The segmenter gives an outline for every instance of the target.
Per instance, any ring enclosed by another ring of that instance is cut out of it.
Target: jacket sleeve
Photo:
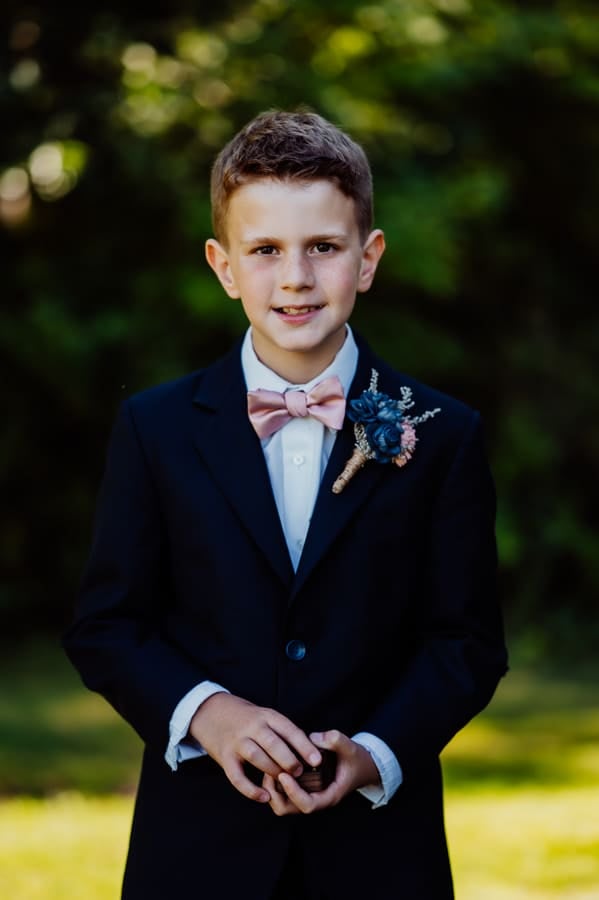
[[[396,754],[406,779],[412,770],[430,762],[465,724],[489,702],[499,680],[507,668],[502,619],[496,587],[495,492],[485,453],[479,415],[473,412],[453,458],[433,510],[426,572],[421,573],[426,588],[423,592],[425,607],[419,617],[421,625],[409,663],[364,724],[364,728],[384,740]]]
[[[168,572],[168,546],[165,523],[157,490],[135,424],[130,401],[125,401],[119,412],[110,442],[105,473],[99,494],[91,553],[81,584],[73,622],[63,639],[65,649],[87,687],[102,694],[134,728],[144,741],[164,751],[169,739],[169,721],[178,702],[191,688],[206,678],[206,674],[165,637],[164,624],[172,597],[172,584]]]

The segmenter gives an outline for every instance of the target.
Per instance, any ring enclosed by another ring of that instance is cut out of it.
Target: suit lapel
[[[195,409],[194,442],[212,476],[243,524],[249,536],[262,552],[283,582],[290,585],[293,578],[293,571],[275,503],[265,460],[260,442],[249,421],[247,413],[246,387],[243,377],[239,344],[227,357],[204,371],[193,398]],[[236,564],[232,545],[232,565]]]
[[[382,476],[385,466],[369,462],[356,474],[340,494],[334,495],[331,487],[353,452],[355,441],[353,423],[346,417],[343,428],[338,434],[321,483],[305,544],[293,585],[291,600],[295,597],[318,562],[327,552],[339,534],[358,512]],[[380,368],[380,364],[365,344],[359,342],[360,353],[358,366],[347,398],[348,402],[358,397],[369,385],[372,368]]]
[[[356,515],[384,473],[385,466],[367,462],[339,495],[332,494],[332,484],[343,469],[354,448],[353,424],[347,418],[337,437],[320,486],[305,544],[295,578],[276,506],[262,447],[247,417],[247,393],[242,371],[239,344],[228,355],[203,372],[193,398],[195,409],[194,438],[196,446],[211,474],[252,539],[284,583],[292,588],[290,602],[295,597],[319,561],[327,552],[341,532]],[[386,366],[374,356],[366,345],[361,342],[358,366],[347,400],[357,398],[368,386],[372,368],[382,369]]]

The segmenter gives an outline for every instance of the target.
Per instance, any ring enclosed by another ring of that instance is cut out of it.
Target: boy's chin
[[[281,352],[312,354],[317,357],[331,352],[335,355],[344,343],[346,334],[346,326],[345,322],[339,327],[332,331],[324,330],[308,323],[305,327],[297,326],[293,328],[293,322],[288,329],[283,329],[284,333],[276,335],[275,342]]]
[[[273,329],[267,334],[254,328],[252,338],[255,351],[260,360],[267,366],[289,380],[288,370],[294,373],[293,382],[302,383],[315,377],[331,363],[344,343],[347,332],[345,321],[339,327],[329,330],[312,326],[288,327]],[[299,365],[305,375],[300,382],[296,373]]]

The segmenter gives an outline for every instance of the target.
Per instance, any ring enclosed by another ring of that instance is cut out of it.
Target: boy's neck
[[[256,355],[262,364],[291,385],[302,385],[307,384],[323,373],[334,361],[345,340],[346,331],[339,346],[333,349],[328,353],[319,357],[312,357],[309,353],[295,352],[282,352],[279,357],[265,359],[253,337],[252,344]]]

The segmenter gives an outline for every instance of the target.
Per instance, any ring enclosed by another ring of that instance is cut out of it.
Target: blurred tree
[[[539,646],[572,650],[597,635],[593,602],[599,587],[599,543],[593,527],[599,427],[589,413],[599,398],[595,367],[599,343],[596,315],[599,168],[599,18],[594,4],[580,0],[521,4],[488,0],[382,0],[378,3],[257,0],[207,6],[187,0],[166,3],[92,2],[64,13],[22,0],[8,5],[1,56],[0,228],[2,263],[0,342],[6,373],[0,385],[4,424],[0,437],[2,497],[0,608],[10,629],[57,625],[67,614],[87,546],[92,506],[110,423],[121,395],[209,362],[244,328],[238,305],[226,299],[202,260],[202,243],[210,231],[207,175],[216,150],[248,119],[263,108],[308,105],[341,125],[366,146],[374,168],[378,222],[386,231],[389,248],[374,290],[359,303],[354,322],[392,362],[483,409],[500,495],[498,527],[506,604],[514,627],[530,630]]]

